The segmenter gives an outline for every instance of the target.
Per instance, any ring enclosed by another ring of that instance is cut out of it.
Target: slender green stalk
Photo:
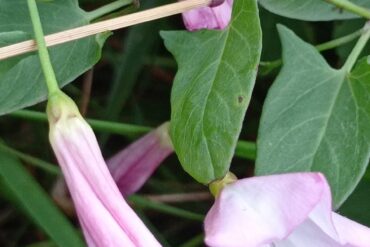
[[[352,51],[346,61],[342,69],[346,72],[349,73],[352,69],[356,62],[362,51],[366,45],[370,38],[370,22],[366,22],[365,27],[364,26],[362,34]]]
[[[204,240],[204,234],[200,234],[196,236],[191,239],[185,243],[183,243],[183,244],[179,246],[182,247],[194,247],[203,246]]]
[[[148,132],[153,128],[148,127],[122,123],[91,119],[86,119],[87,121],[95,131],[117,134],[131,138],[137,137]],[[251,142],[243,141],[239,141],[236,148],[236,156],[247,159],[255,160],[256,147],[255,143]],[[31,120],[41,122],[47,122],[47,116],[45,113],[27,110],[21,110],[14,112],[10,113],[9,115],[17,118]]]
[[[326,42],[325,42],[314,47],[320,52],[332,49],[348,43],[354,40],[360,36],[363,32],[363,28],[352,33],[336,39]],[[265,67],[265,73],[263,74],[268,74],[273,70],[276,68],[280,67],[282,64],[282,59],[276,59],[278,60],[270,61],[262,61],[260,62],[260,66]]]
[[[121,123],[102,121],[104,120],[99,120],[87,119],[87,122],[97,131],[116,134],[123,135],[132,138],[132,137],[136,137],[146,133],[150,131],[152,128],[144,126],[140,126],[136,125]]]
[[[90,119],[86,119],[89,124],[91,125],[94,130],[102,132],[112,133],[129,137],[136,137],[146,133],[152,129],[150,127],[140,126],[129,124],[120,123],[98,120]],[[47,116],[45,113],[33,111],[25,110],[21,110],[8,114],[11,116],[19,118],[24,119],[42,122],[47,122]]]
[[[351,12],[360,16],[370,19],[370,10],[368,9],[355,4],[348,0],[326,0],[326,1],[335,5],[338,6],[338,7]]]
[[[321,52],[324,51],[332,49],[348,43],[354,40],[359,37],[362,33],[363,30],[361,29],[352,33],[336,39],[320,44],[316,46],[315,46],[317,50]]]
[[[140,207],[139,208],[156,210],[157,211],[171,215],[172,215],[186,219],[198,221],[203,222],[204,218],[204,216],[200,214],[195,213],[182,209],[167,205],[162,203],[156,202],[154,202],[143,197],[135,195],[132,195],[127,199],[131,202],[136,206]]]
[[[60,168],[55,165],[45,161],[29,155],[23,153],[8,146],[1,142],[0,143],[0,150],[13,155],[25,161],[34,166],[42,169],[48,172],[56,175],[60,175],[61,173]]]
[[[101,17],[119,9],[125,6],[129,5],[133,3],[133,0],[118,0],[103,6],[95,10],[91,11],[88,13],[88,17],[89,21],[91,21]]]
[[[35,38],[38,48],[38,52],[42,68],[45,78],[48,89],[49,95],[59,91],[59,88],[56,78],[50,59],[48,51],[46,45],[43,31],[41,23],[39,14],[35,0],[27,0],[29,10],[34,31]]]
[[[41,122],[47,122],[48,120],[47,116],[45,113],[41,112],[32,111],[28,110],[21,110],[10,113],[9,115],[14,117],[24,119]]]
[[[236,156],[247,159],[251,160],[255,160],[256,158],[256,145],[254,142],[242,141],[238,141],[235,152]]]

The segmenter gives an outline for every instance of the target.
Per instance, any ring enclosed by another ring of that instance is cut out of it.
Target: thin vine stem
[[[152,129],[149,127],[123,123],[111,122],[100,120],[90,119],[86,119],[88,123],[92,126],[93,129],[97,131],[116,134],[125,136],[131,138],[139,136],[148,132]],[[46,113],[27,110],[18,110],[20,111],[13,112],[8,115],[18,118],[31,120],[41,122],[46,122],[48,121]]]
[[[363,32],[363,28],[361,29],[349,34],[333,40],[325,42],[321,44],[315,46],[316,49],[320,52],[321,52],[339,47],[352,41],[359,37]],[[272,71],[272,70],[281,66],[282,64],[282,59],[276,59],[278,60],[270,61],[262,61],[260,62],[260,66],[266,67],[270,67],[268,71]]]
[[[366,45],[370,38],[370,21],[366,23],[364,28],[363,29],[362,34],[352,51],[348,57],[342,69],[348,73],[351,71],[356,62],[362,51]]]
[[[143,209],[150,209],[167,214],[191,220],[203,222],[204,218],[205,217],[201,214],[196,213],[192,212],[179,208],[157,202],[154,202],[143,197],[137,195],[133,195],[129,197],[128,196],[128,201],[132,203],[136,206]]]
[[[57,81],[51,62],[49,54],[47,49],[41,22],[37,6],[35,0],[27,0],[30,15],[34,31],[34,33],[38,49],[39,58],[41,63],[41,65],[45,78],[49,94],[50,95],[60,90]]]
[[[338,7],[353,13],[360,16],[370,19],[370,10],[366,8],[360,6],[351,2],[352,1],[346,0],[325,0],[328,2],[337,6]]]
[[[104,16],[117,10],[128,5],[132,4],[135,1],[131,0],[118,0],[111,3],[105,5],[99,8],[89,12],[87,14],[88,19],[90,22],[94,20]]]
[[[204,236],[205,238],[204,234],[200,234],[192,238],[186,242],[179,246],[182,247],[193,247],[202,246],[202,245],[204,242]]]
[[[362,33],[363,30],[361,29],[352,33],[336,39],[320,44],[316,46],[315,46],[317,50],[321,52],[324,51],[332,49],[348,43],[354,40],[359,37]]]
[[[236,147],[235,154],[237,156],[241,158],[249,159],[250,160],[255,160],[256,158],[256,145],[254,142],[244,141],[239,140]]]
[[[120,123],[100,120],[90,119],[86,119],[87,121],[95,131],[97,131],[116,134],[131,138],[135,138],[148,132],[153,129],[151,127],[135,125],[132,124]],[[235,155],[241,158],[252,160],[255,160],[256,146],[255,142],[243,141],[238,141],[236,148]],[[47,116],[45,113],[27,110],[20,110],[15,112],[10,113],[9,116],[15,117],[17,118],[31,120],[41,122],[47,122]]]

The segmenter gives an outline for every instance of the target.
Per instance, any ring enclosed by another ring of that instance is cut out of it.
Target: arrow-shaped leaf
[[[46,98],[47,92],[38,56],[33,52],[22,56],[0,61],[0,115],[38,103]],[[51,58],[59,84],[63,86],[70,82],[94,65],[100,58],[102,46],[106,35],[99,35],[50,48]],[[89,23],[88,14],[80,9],[76,0],[56,0],[52,1],[38,1],[38,5],[44,30],[48,34],[87,24]],[[0,0],[0,46],[4,46],[9,45],[10,41],[18,42],[28,39],[33,36],[33,31],[26,1],[22,0]]]
[[[237,0],[234,4],[232,21],[229,27],[223,31],[201,31],[193,33],[183,31],[175,32],[162,32],[166,47],[174,54],[178,63],[179,69],[174,82],[171,99],[172,112],[171,117],[171,135],[174,146],[181,163],[186,171],[197,180],[206,184],[215,179],[223,177],[228,170],[242,125],[246,109],[249,103],[255,81],[256,73],[261,51],[261,31],[256,0]]]
[[[263,0],[259,0],[260,4],[265,8],[270,11],[276,14],[291,18],[310,21],[321,21],[336,20],[345,19],[358,18],[359,16],[339,8],[332,4],[331,4],[324,0]],[[370,1],[366,0],[350,0],[355,4],[365,7],[370,7]]]
[[[341,205],[354,189],[362,176],[369,161],[370,153],[370,66],[364,58],[349,75],[344,69],[337,70],[330,67],[314,47],[301,40],[291,31],[281,25],[279,29],[283,46],[283,57],[284,65],[278,77],[269,91],[264,107],[258,136],[257,149],[256,171],[257,175],[302,171],[319,171],[325,174],[331,186],[335,207]]]

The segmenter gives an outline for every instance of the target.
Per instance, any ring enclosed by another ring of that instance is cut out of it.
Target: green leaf
[[[16,158],[4,152],[0,151],[0,183],[6,186],[12,194],[12,198],[15,198],[36,224],[42,228],[55,242],[59,247],[80,247],[85,246],[79,235],[70,223],[65,217],[57,208],[50,199],[47,194],[33,178],[28,173]]]
[[[47,94],[39,59],[34,51],[20,57],[0,61],[0,115],[35,104],[45,99]],[[102,45],[105,38],[106,34],[91,37],[50,48],[51,58],[60,86],[63,86],[70,82],[94,65],[100,58]],[[73,0],[55,0],[53,1],[38,1],[38,5],[44,30],[46,34],[61,31],[70,28],[84,25],[89,23],[86,13],[78,7],[77,1]],[[33,36],[33,32],[26,1],[22,0],[0,0],[0,7],[1,11],[0,20],[0,46],[3,46],[18,36],[15,42],[23,41]],[[20,34],[24,34],[24,38],[20,40]]]
[[[291,18],[310,21],[323,21],[356,18],[360,17],[356,15],[336,7],[335,5],[328,3],[324,0],[263,0],[259,0],[259,2],[263,7],[272,12],[276,14]],[[364,7],[370,7],[370,1],[366,0],[350,0],[354,3]]]
[[[2,47],[18,42],[29,39],[32,37],[30,35],[22,31],[12,31],[10,32],[6,32],[0,33],[0,47]],[[0,76],[5,73],[15,65],[23,58],[26,56],[24,54],[20,56],[10,58],[5,62],[0,62]],[[0,80],[0,84],[1,86],[1,82]]]
[[[283,46],[283,57],[284,65],[278,77],[269,91],[263,110],[257,144],[256,174],[259,175],[303,171],[319,171],[325,174],[331,186],[335,208],[342,204],[354,189],[363,175],[369,160],[370,150],[369,142],[370,138],[370,96],[370,66],[365,59],[361,60],[351,74],[347,74],[344,70],[336,70],[330,67],[314,47],[301,40],[291,31],[281,25],[279,29]]]
[[[171,128],[170,133],[177,154],[184,169],[199,182],[206,184],[215,179],[222,178],[228,170],[242,125],[246,109],[249,103],[254,84],[261,51],[261,31],[256,0],[237,0],[234,5],[232,22],[229,27],[223,31],[201,31],[192,33],[183,31],[171,32],[161,32],[166,46],[174,55],[178,63],[179,69],[174,82],[171,98],[172,111],[171,116]]]

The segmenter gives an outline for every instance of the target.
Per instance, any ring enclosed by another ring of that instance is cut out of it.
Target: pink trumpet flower
[[[126,148],[119,152],[107,161],[108,167],[122,194],[125,196],[132,194],[139,190],[147,180],[154,172],[165,158],[167,158],[173,151],[172,143],[168,134],[169,123],[165,123],[156,129],[153,130],[130,145]]]
[[[331,204],[331,193],[325,177],[319,173],[295,173],[243,179],[225,186],[221,191],[215,203],[207,215],[205,221],[206,243],[212,247],[332,247],[370,247],[370,229],[346,218],[332,211]]]
[[[78,217],[89,247],[115,247],[119,246],[134,247],[161,246],[135,213],[124,200],[108,170],[103,158],[93,131],[82,117],[73,101],[66,95],[61,92],[53,95],[49,98],[47,110],[50,128],[49,138],[53,149],[63,172],[74,203]]]
[[[184,23],[186,27],[189,31],[193,31],[201,29],[224,29],[229,23],[231,19],[233,0],[224,0],[220,5],[207,7],[203,7],[185,12],[182,14]]]

